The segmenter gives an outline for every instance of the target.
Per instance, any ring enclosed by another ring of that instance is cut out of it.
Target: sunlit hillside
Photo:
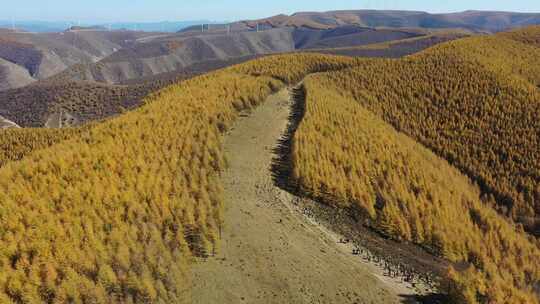
[[[49,147],[61,141],[69,138],[74,135],[79,133],[86,128],[81,128],[79,129],[12,129],[1,131],[0,142],[0,167],[9,162],[19,160],[31,153],[38,150]]]
[[[85,303],[163,302],[167,303],[190,302],[188,264],[190,255],[204,255],[213,249],[221,222],[221,187],[216,180],[217,173],[224,168],[221,146],[221,133],[228,128],[240,110],[255,106],[273,91],[286,84],[271,77],[250,75],[248,71],[266,69],[266,65],[279,66],[275,71],[284,79],[302,78],[306,73],[349,66],[354,60],[314,55],[297,55],[286,60],[278,57],[199,77],[167,88],[147,98],[147,105],[130,113],[94,126],[83,132],[72,131],[64,132],[32,130],[9,133],[2,145],[10,151],[4,152],[0,172],[0,219],[3,224],[0,230],[0,303],[74,302]]]
[[[531,231],[537,233],[537,223],[540,212],[540,196],[538,185],[540,181],[540,155],[538,138],[540,107],[540,92],[536,86],[539,74],[540,48],[496,36],[486,36],[463,39],[443,44],[402,60],[380,60],[367,62],[357,68],[329,75],[330,82],[341,92],[345,92],[396,128],[428,147],[470,176],[481,188],[484,200],[498,204],[502,212],[521,222]],[[536,28],[532,28],[530,32],[534,35]]]
[[[533,83],[540,49],[495,36],[465,39],[444,44],[402,60],[371,60],[347,70],[310,76],[305,82],[306,113],[294,138],[293,151],[294,182],[300,191],[340,207],[351,206],[362,211],[371,221],[372,227],[395,239],[417,243],[455,262],[467,262],[465,269],[449,271],[449,279],[454,282],[450,291],[455,300],[471,303],[538,303],[538,296],[534,289],[540,283],[540,251],[538,242],[503,215],[507,213],[517,220],[533,222],[538,218],[540,169],[538,143],[540,93]],[[496,59],[510,55],[514,58],[510,63],[497,65]],[[497,204],[505,206],[498,215],[492,207]],[[493,66],[488,59],[495,59]],[[455,165],[461,172],[450,166]],[[534,231],[534,223],[529,228]]]
[[[176,83],[146,97],[141,107],[111,119],[78,128],[57,130],[31,129],[0,130],[0,303],[191,303],[191,264],[194,257],[205,257],[219,249],[218,240],[223,223],[223,191],[218,176],[227,167],[221,140],[242,111],[258,106],[273,91],[302,82],[306,100],[298,100],[305,113],[293,138],[290,185],[297,189],[296,194],[314,199],[337,208],[352,208],[363,214],[370,228],[393,240],[416,244],[451,263],[440,292],[448,292],[455,303],[539,303],[540,273],[540,244],[534,235],[540,231],[540,154],[538,133],[540,129],[540,55],[538,27],[489,36],[478,36],[447,42],[403,59],[361,59],[313,54],[294,54],[270,56]]]
[[[499,303],[524,303],[536,301],[532,288],[539,278],[540,251],[535,243],[530,241],[524,232],[510,224],[480,199],[480,191],[460,172],[415,141],[396,130],[351,98],[342,97],[338,91],[325,87],[328,78],[322,76],[306,79],[306,114],[294,138],[294,179],[300,192],[344,208],[352,207],[362,212],[371,222],[371,226],[391,238],[419,244],[436,254],[455,262],[471,262],[471,267],[462,272],[451,271],[448,276],[454,283],[452,292],[455,299],[468,303],[482,302],[482,298]]]

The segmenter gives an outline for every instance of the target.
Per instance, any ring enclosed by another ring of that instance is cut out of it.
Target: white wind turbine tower
[[[73,38],[72,43],[72,47],[75,48],[76,46],[77,34],[76,30],[73,29],[73,28],[75,24],[75,22],[73,22],[73,26],[70,29],[71,32],[72,30]]]

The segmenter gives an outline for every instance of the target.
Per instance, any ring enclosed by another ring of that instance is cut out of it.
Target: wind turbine
[[[73,39],[72,44],[73,48],[76,48],[77,35],[77,31],[75,29],[73,32]],[[80,24],[80,22],[78,23]],[[80,27],[80,25],[78,26]]]

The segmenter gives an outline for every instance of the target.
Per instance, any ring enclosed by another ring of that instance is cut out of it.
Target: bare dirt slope
[[[5,117],[0,116],[0,130],[2,129],[15,128],[19,128],[19,126],[13,122],[4,118]]]
[[[350,245],[337,244],[338,237],[295,210],[297,198],[275,186],[272,179],[271,166],[275,149],[286,129],[291,103],[288,89],[269,97],[265,103],[248,116],[242,117],[226,137],[225,146],[230,168],[222,176],[225,193],[225,226],[222,231],[221,247],[216,256],[197,262],[194,268],[193,303],[399,303],[401,295],[410,295],[413,291],[402,283],[383,277],[381,271],[372,265],[363,263],[361,259],[352,255]]]
[[[12,88],[17,88],[25,86],[35,81],[31,76],[26,69],[16,64],[10,62],[1,58],[0,59],[0,91],[6,90]]]
[[[233,33],[229,35],[221,33],[213,35],[205,34],[194,36],[185,36],[178,34],[147,40],[143,43],[137,43],[132,46],[124,48],[94,64],[89,64],[73,66],[63,73],[62,77],[69,76],[70,79],[103,82],[111,84],[116,84],[132,80],[185,69],[195,64],[218,60],[223,61],[259,55],[294,51],[294,44],[291,29],[283,29],[273,29],[262,32],[243,32]]]
[[[25,85],[30,81],[41,80],[51,77],[76,64],[91,64],[104,58],[125,47],[135,44],[136,39],[151,35],[152,33],[125,31],[79,30],[72,30],[55,33],[34,33],[5,30],[0,29],[0,59],[15,65],[18,69],[13,68],[9,69],[4,68],[0,73],[0,90],[20,87]],[[22,71],[26,71],[24,75],[27,83],[14,81],[8,82],[9,78],[15,79],[20,78]],[[5,65],[0,62],[0,68]],[[8,74],[2,78],[1,74]]]

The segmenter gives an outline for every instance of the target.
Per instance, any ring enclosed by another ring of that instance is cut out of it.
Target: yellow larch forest
[[[499,210],[524,225],[526,229],[534,234],[540,234],[540,156],[538,131],[540,127],[540,92],[537,86],[540,82],[540,48],[509,39],[504,35],[467,38],[443,44],[401,60],[369,60],[355,68],[328,75],[328,83],[347,94],[402,132],[428,147],[473,179],[481,187],[483,199],[497,205]]]
[[[145,106],[108,121],[91,126],[84,130],[16,130],[8,132],[2,141],[3,155],[0,177],[0,303],[139,303],[154,302],[175,303],[190,302],[189,261],[192,254],[205,254],[215,246],[222,215],[221,185],[215,179],[225,165],[220,136],[232,123],[240,110],[255,106],[272,92],[286,84],[273,77],[251,75],[263,65],[280,66],[276,71],[284,79],[302,78],[307,72],[344,67],[353,60],[317,55],[297,55],[286,60],[275,57],[198,77],[166,88],[148,97]]]
[[[342,208],[354,208],[362,212],[370,221],[371,227],[396,240],[412,242],[423,246],[433,253],[444,257],[453,262],[466,262],[471,264],[464,272],[449,270],[449,279],[453,282],[451,294],[456,302],[471,303],[537,303],[532,286],[540,279],[540,251],[537,244],[529,239],[524,231],[518,229],[481,200],[479,191],[466,176],[410,138],[396,130],[352,99],[344,97],[338,92],[325,86],[328,80],[324,75],[309,77],[305,82],[306,97],[306,114],[294,137],[293,152],[293,176],[299,191]]]
[[[538,220],[540,199],[540,158],[538,131],[540,127],[540,93],[536,87],[540,58],[540,49],[508,38],[510,34],[493,36],[468,38],[440,45],[421,53],[399,60],[367,60],[352,68],[309,76],[305,81],[305,115],[293,139],[293,183],[300,191],[334,206],[359,209],[370,221],[371,227],[394,239],[416,243],[460,266],[458,271],[450,269],[447,277],[452,283],[449,291],[457,303],[539,303],[537,289],[540,284],[540,243],[536,238],[526,233],[522,224],[532,221],[529,231],[535,233],[534,220]],[[511,56],[513,60],[501,60],[505,56]],[[538,33],[537,28],[531,28],[531,33]]]
[[[3,131],[0,140],[0,303],[101,303],[190,302],[190,257],[214,250],[222,221],[221,186],[216,178],[226,166],[221,144],[222,133],[229,128],[241,110],[256,106],[275,90],[305,79],[305,115],[293,139],[293,184],[306,194],[341,208],[354,208],[364,213],[373,228],[394,239],[416,243],[462,267],[448,270],[453,300],[465,303],[539,303],[534,287],[540,285],[540,243],[524,230],[534,233],[540,210],[540,161],[538,137],[540,110],[540,50],[538,46],[540,26],[489,36],[474,37],[448,42],[403,59],[359,59],[311,54],[292,54],[266,57],[175,84],[147,97],[144,106],[112,119],[80,128],[57,130],[32,129]]]

